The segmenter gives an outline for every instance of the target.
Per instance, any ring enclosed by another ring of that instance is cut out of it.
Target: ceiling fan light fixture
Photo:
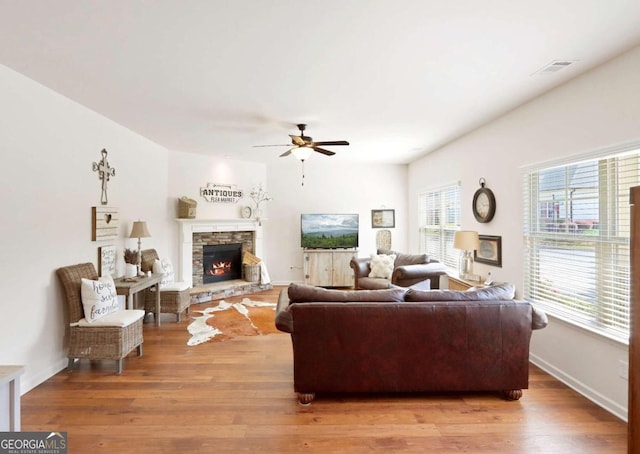
[[[302,161],[306,160],[310,155],[312,150],[311,148],[307,147],[298,147],[291,150],[294,156],[298,159]]]
[[[349,145],[349,141],[343,140],[317,141],[313,141],[312,137],[304,135],[304,132],[306,128],[306,124],[297,124],[300,134],[299,135],[288,134],[291,140],[291,145],[256,145],[257,147],[276,146],[283,146],[292,147],[280,155],[280,157],[286,157],[292,154],[300,161],[303,162],[310,156],[312,152],[317,152],[326,156],[334,156],[336,152],[323,148],[325,146],[345,146]]]

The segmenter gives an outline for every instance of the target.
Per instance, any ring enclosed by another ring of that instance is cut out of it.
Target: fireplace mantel
[[[262,227],[257,220],[253,219],[176,219],[180,226],[179,233],[179,276],[182,281],[192,282],[192,255],[193,233],[218,232],[251,231],[255,232],[254,238],[255,255],[262,258],[262,246],[263,242],[262,231]]]

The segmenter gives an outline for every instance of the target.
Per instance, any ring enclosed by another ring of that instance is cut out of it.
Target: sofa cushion
[[[390,279],[363,277],[359,277],[358,280],[358,288],[368,290],[387,289],[391,287],[391,283]]]
[[[344,290],[328,289],[301,284],[291,284],[288,289],[288,295],[291,303],[315,302],[400,302],[404,301],[407,290],[400,288],[373,290]]]
[[[405,265],[424,264],[429,263],[429,258],[427,254],[410,254],[402,253],[390,250],[378,249],[378,254],[392,255],[396,256],[394,267],[404,266]]]
[[[192,286],[187,282],[179,281],[181,282],[175,282],[169,283],[161,287],[161,292],[181,292],[188,289]],[[150,291],[155,292],[155,286],[149,289]]]
[[[368,277],[373,278],[380,278],[391,279],[394,267],[394,264],[396,257],[395,255],[377,254],[371,254],[370,271]]]
[[[482,288],[474,288],[466,291],[446,290],[432,290],[422,291],[413,289],[409,289],[405,297],[406,301],[414,302],[437,301],[476,301],[499,300],[512,300],[515,296],[515,285],[508,283],[504,283],[498,285]]]
[[[107,315],[93,322],[90,322],[85,318],[80,319],[77,323],[70,325],[75,326],[85,327],[89,326],[94,327],[126,327],[144,317],[146,311],[138,309],[131,310],[121,310]]]

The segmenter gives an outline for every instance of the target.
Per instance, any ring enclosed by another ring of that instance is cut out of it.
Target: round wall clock
[[[495,214],[496,207],[496,203],[494,195],[492,191],[485,187],[486,182],[484,178],[480,178],[479,182],[482,187],[475,192],[472,205],[473,213],[476,220],[481,223],[487,223],[491,221]]]
[[[250,218],[252,214],[252,210],[251,207],[247,206],[243,206],[241,212],[242,217],[246,219]]]

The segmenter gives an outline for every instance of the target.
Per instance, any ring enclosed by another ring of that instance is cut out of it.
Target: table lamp
[[[138,238],[137,263],[137,270],[139,276],[141,273],[141,238],[145,237],[151,237],[147,227],[146,221],[134,221],[133,224],[130,236],[130,238]]]
[[[460,231],[456,231],[454,237],[454,243],[453,247],[462,251],[459,264],[459,277],[463,279],[478,280],[478,276],[473,274],[473,251],[479,249],[479,234],[475,231],[462,230]]]

